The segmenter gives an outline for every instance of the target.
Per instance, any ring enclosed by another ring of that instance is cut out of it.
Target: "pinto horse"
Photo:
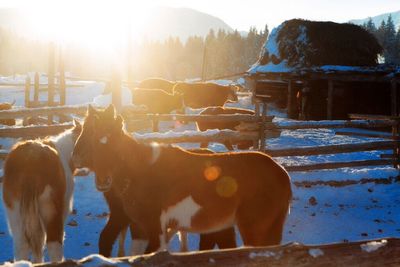
[[[119,235],[120,237],[118,251],[118,256],[124,256],[125,254],[124,247],[126,231],[129,226],[133,242],[130,253],[132,255],[142,254],[146,248],[146,244],[143,243],[141,237],[136,234],[134,224],[125,213],[121,202],[114,190],[110,190],[104,193],[104,196],[109,207],[110,215],[106,225],[100,235],[98,246],[99,246],[99,253],[107,257],[111,256],[112,247]],[[216,246],[223,249],[236,247],[235,233],[233,227],[219,232],[206,234],[201,234],[200,239],[199,249],[202,250],[212,249]],[[111,106],[103,111],[95,109],[89,106],[84,125],[89,125],[93,117],[100,117],[105,120],[109,120],[114,119],[113,107]],[[87,167],[92,168],[93,165],[90,158],[86,157],[85,151],[90,151],[90,144],[75,151],[73,159],[76,167]],[[182,231],[179,236],[180,242],[180,251],[187,251],[187,235]],[[206,149],[193,149],[189,151],[197,153],[214,153],[210,150]]]
[[[6,158],[4,166],[3,199],[7,213],[9,227],[13,238],[15,260],[29,260],[31,252],[33,262],[42,262],[44,245],[46,241],[50,261],[54,262],[63,260],[64,223],[69,213],[72,209],[72,199],[74,183],[73,178],[73,168],[71,164],[71,157],[75,142],[81,130],[81,125],[75,120],[75,126],[57,136],[42,140],[35,140],[20,142],[16,144]]]
[[[143,244],[147,244],[146,253],[166,249],[168,240],[168,230],[201,233],[211,233],[237,225],[244,244],[248,246],[263,246],[279,244],[282,238],[283,225],[288,212],[292,194],[289,174],[281,166],[264,153],[254,152],[207,154],[192,153],[176,147],[168,146],[140,144],[123,130],[123,117],[117,116],[114,120],[114,111],[112,107],[108,120],[95,116],[85,121],[82,132],[77,141],[73,156],[91,162],[96,175],[96,189],[105,192],[113,189],[121,199],[125,212],[136,226],[135,230],[142,239]]]

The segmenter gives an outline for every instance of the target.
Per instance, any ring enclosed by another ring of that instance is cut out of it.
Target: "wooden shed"
[[[271,95],[270,101],[275,102],[278,106],[287,108],[289,118],[318,120],[325,119],[347,119],[349,113],[376,114],[397,116],[399,112],[400,95],[397,88],[400,81],[400,67],[378,64],[378,59],[382,49],[376,39],[361,27],[350,24],[341,24],[330,22],[314,22],[296,19],[285,22],[273,30],[263,47],[258,62],[249,69],[247,77],[255,95]]]

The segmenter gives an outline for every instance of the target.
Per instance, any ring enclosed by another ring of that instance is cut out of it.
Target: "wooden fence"
[[[163,134],[137,137],[143,142],[180,143],[222,142],[229,140],[233,141],[246,140],[253,140],[255,147],[274,157],[301,156],[326,154],[345,153],[376,150],[392,150],[393,154],[383,154],[381,159],[346,162],[332,162],[298,166],[285,166],[288,171],[303,171],[357,166],[388,165],[399,166],[400,153],[399,134],[395,131],[390,134],[384,134],[380,132],[364,134],[368,136],[384,138],[385,141],[337,145],[275,149],[268,149],[264,144],[266,138],[279,137],[281,130],[315,129],[334,129],[354,127],[363,127],[370,128],[387,127],[398,128],[400,120],[396,117],[381,117],[362,115],[353,115],[351,117],[364,119],[344,121],[296,121],[273,123],[271,116],[266,116],[264,111],[261,116],[243,115],[192,115],[170,114],[137,114],[137,110],[144,111],[140,108],[129,107],[124,110],[131,114],[126,119],[128,131],[134,131],[137,121],[143,120],[150,121],[157,124],[161,121],[217,121],[221,122],[236,121],[243,123],[237,127],[241,131],[221,131],[211,135],[196,134],[173,136]],[[8,127],[0,128],[0,137],[27,138],[57,134],[72,126],[72,123],[50,125],[21,127]],[[0,119],[6,119],[22,117],[30,115],[57,115],[69,113],[82,115],[86,112],[87,106],[66,106],[62,107],[37,108],[0,111]],[[0,158],[6,156],[7,151],[0,151]],[[358,132],[346,132],[357,136]],[[369,120],[365,118],[374,118]]]

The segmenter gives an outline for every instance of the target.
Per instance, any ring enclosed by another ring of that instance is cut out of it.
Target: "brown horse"
[[[78,139],[74,152],[74,158],[91,163],[96,175],[96,186],[99,191],[115,190],[121,199],[125,211],[131,220],[135,223],[144,243],[148,242],[147,252],[166,249],[168,238],[167,230],[206,233],[214,232],[237,225],[244,244],[251,246],[263,246],[279,244],[281,240],[284,222],[289,208],[292,193],[288,173],[277,163],[265,154],[257,152],[206,154],[192,153],[176,147],[140,144],[123,130],[123,119],[119,116],[114,120],[114,111],[110,111],[108,119],[103,119],[96,116],[86,118],[82,133]]]

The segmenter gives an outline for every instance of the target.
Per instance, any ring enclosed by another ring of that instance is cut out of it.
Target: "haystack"
[[[252,68],[249,72],[286,72],[303,68],[318,67],[326,65],[357,66],[375,66],[378,62],[378,55],[382,52],[382,48],[374,36],[360,26],[346,23],[342,24],[331,22],[319,22],[296,19],[286,21],[272,31],[262,50],[259,61]]]

